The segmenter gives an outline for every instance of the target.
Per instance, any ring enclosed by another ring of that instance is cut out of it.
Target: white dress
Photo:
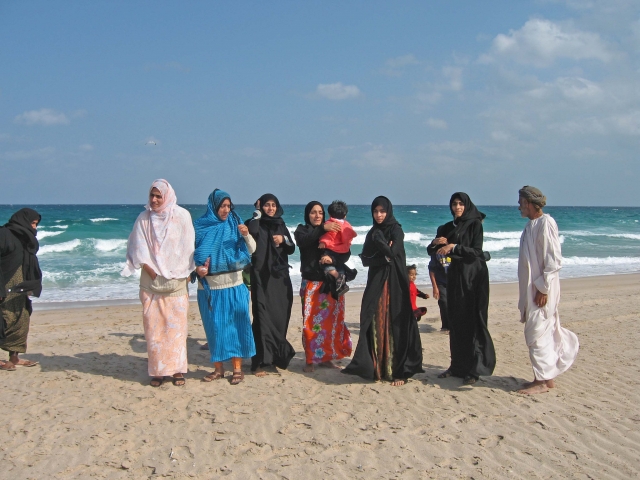
[[[566,371],[573,363],[578,353],[579,343],[577,336],[560,325],[558,309],[560,294],[559,272],[562,260],[560,243],[557,224],[547,213],[540,217],[529,221],[521,236],[518,268],[519,286],[519,308],[524,326],[525,339],[529,350],[531,362],[536,380],[551,380]],[[547,304],[541,308],[535,304],[535,296],[537,291],[548,295]]]

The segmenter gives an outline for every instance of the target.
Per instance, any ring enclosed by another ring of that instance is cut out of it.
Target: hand
[[[420,293],[419,295],[418,293],[418,297],[425,299],[426,299],[430,298],[428,294],[424,293]]]
[[[433,288],[433,297],[435,300],[439,300],[440,295],[439,290],[435,285]]]
[[[258,199],[254,204],[255,208],[258,210],[260,210],[260,200]]]
[[[329,223],[324,223],[323,227],[325,231],[338,232],[342,231],[342,227],[339,223],[335,222],[331,222]]]
[[[333,263],[331,257],[327,255],[325,255],[321,257],[319,261],[320,264],[331,264]]]
[[[152,280],[153,281],[156,279],[157,275],[157,273],[148,265],[143,263],[142,268],[145,270]]]
[[[436,237],[432,242],[433,245],[446,245],[448,242],[447,238],[445,237]]]
[[[324,242],[320,242],[318,246],[319,249],[324,249],[326,248],[326,244]]]
[[[534,301],[537,306],[541,308],[545,306],[546,306],[548,299],[548,295],[542,293],[536,290],[536,295]]]
[[[203,265],[196,268],[196,272],[198,276],[202,278],[206,276],[208,272],[210,264],[210,258],[207,258],[207,259]]]
[[[283,235],[274,235],[273,238],[274,243],[278,246],[284,242],[284,238]]]
[[[442,247],[437,251],[437,254],[444,255],[449,255],[452,251],[453,250],[455,245],[453,244],[449,244]]]
[[[389,247],[392,247],[393,243],[393,241],[390,241],[389,243]]]
[[[246,236],[249,234],[248,227],[242,224],[240,224],[239,226],[238,224],[238,229],[242,236]]]

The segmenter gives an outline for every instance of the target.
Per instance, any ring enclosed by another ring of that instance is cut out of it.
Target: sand
[[[288,479],[311,478],[632,478],[640,475],[640,300],[640,274],[568,280],[562,281],[561,320],[580,337],[581,349],[575,365],[558,379],[558,388],[539,396],[523,397],[513,391],[532,374],[517,311],[517,284],[491,285],[490,327],[496,347],[498,362],[494,377],[484,377],[474,387],[462,387],[460,379],[436,379],[436,375],[448,365],[448,337],[441,333],[435,300],[418,301],[430,311],[420,324],[426,373],[417,375],[403,387],[365,381],[324,368],[308,375],[302,372],[301,317],[296,303],[288,336],[298,352],[289,369],[260,379],[250,375],[237,387],[225,381],[199,382],[211,368],[206,353],[197,348],[206,341],[195,303],[190,310],[189,369],[186,387],[179,388],[167,383],[156,389],[149,387],[140,306],[116,306],[34,312],[27,358],[40,362],[39,366],[1,373],[3,406],[0,421],[0,479],[76,478],[243,478]],[[348,295],[348,324],[357,343],[360,294]]]

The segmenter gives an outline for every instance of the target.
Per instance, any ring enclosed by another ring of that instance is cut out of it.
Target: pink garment
[[[328,231],[318,240],[322,243],[325,243],[325,248],[337,253],[349,253],[352,241],[357,235],[352,226],[345,220],[337,219],[330,217],[326,223],[338,223],[342,226],[342,230],[338,232]]]
[[[186,374],[188,370],[187,353],[188,317],[189,299],[188,295],[174,297],[152,294],[140,289],[140,299],[143,305],[143,322],[148,354],[148,372],[150,376],[155,377],[171,376],[176,373]]]
[[[129,276],[143,264],[147,264],[158,274],[167,279],[179,279],[188,277],[195,268],[193,257],[195,246],[195,235],[192,220],[188,211],[177,205],[177,199],[174,191],[170,184],[164,179],[155,180],[150,189],[156,188],[162,193],[163,201],[160,207],[153,210],[148,202],[144,210],[138,217],[128,240],[126,265],[120,275]]]

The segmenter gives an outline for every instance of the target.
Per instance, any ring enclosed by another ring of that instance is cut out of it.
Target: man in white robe
[[[525,186],[519,192],[519,209],[522,216],[530,219],[521,236],[518,267],[519,287],[519,308],[521,315],[521,322],[525,324],[524,331],[534,375],[534,380],[525,384],[519,393],[526,394],[544,393],[555,386],[554,379],[568,369],[573,363],[577,355],[579,347],[578,337],[572,332],[560,326],[558,310],[560,295],[559,272],[562,260],[560,243],[557,224],[551,216],[543,213],[542,209],[546,204],[546,197],[535,187]]]

